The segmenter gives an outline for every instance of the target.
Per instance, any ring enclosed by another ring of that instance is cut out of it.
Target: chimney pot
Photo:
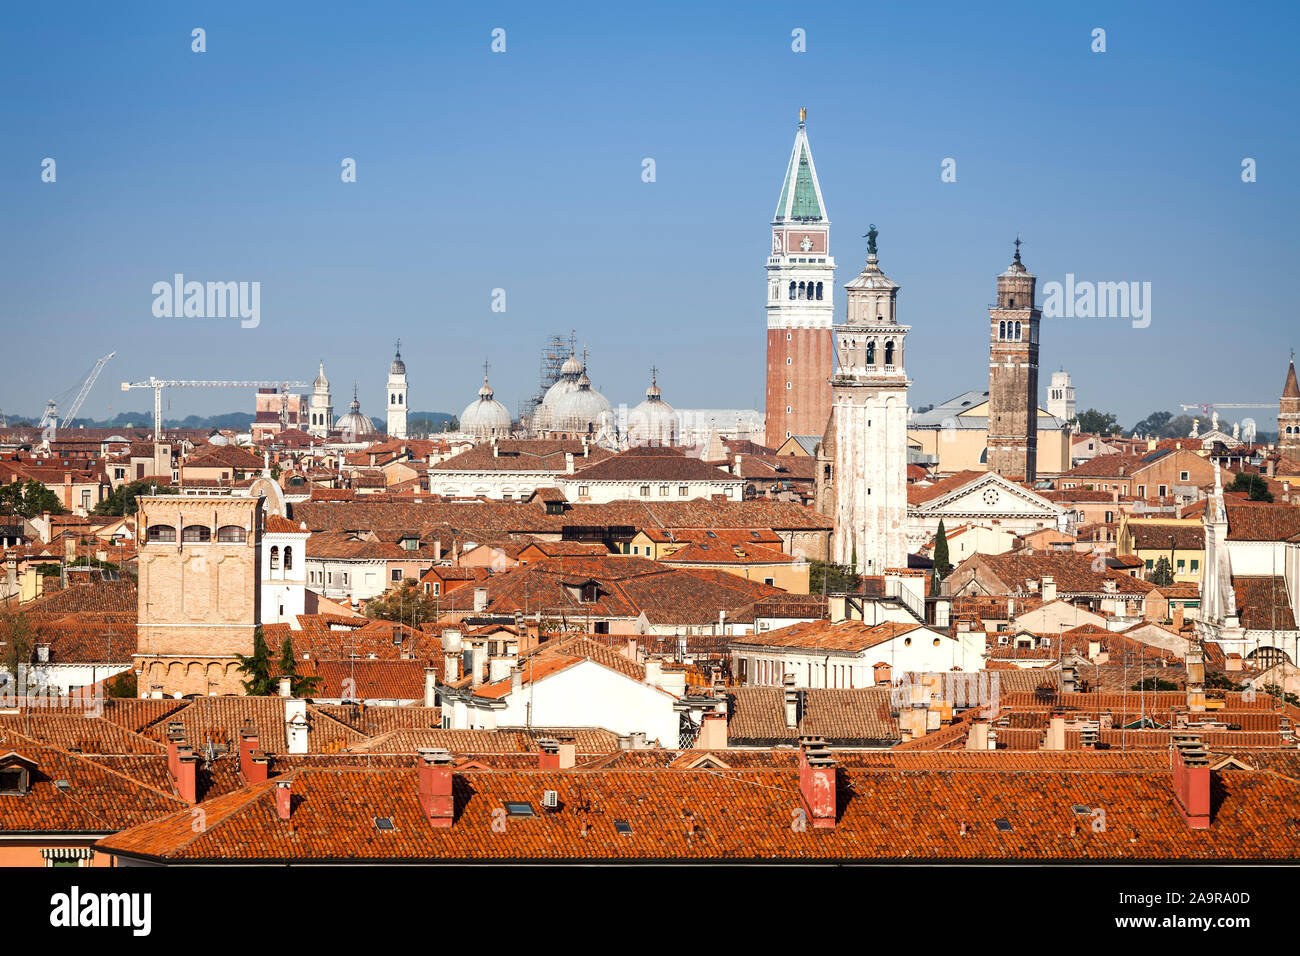
[[[292,794],[291,783],[287,780],[278,782],[275,787],[276,805],[278,818],[283,821],[289,820],[291,816],[291,800]]]
[[[454,809],[452,757],[445,749],[421,749],[418,771],[419,795],[422,809],[431,826],[438,828],[449,828],[453,825]]]
[[[431,666],[426,666],[424,676],[424,686],[423,705],[430,708],[436,705],[437,696],[436,689],[437,673],[435,668]]]

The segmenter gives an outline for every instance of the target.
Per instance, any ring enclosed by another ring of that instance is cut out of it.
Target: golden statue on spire
[[[806,120],[806,107],[800,107],[799,118],[800,124],[804,124]]]

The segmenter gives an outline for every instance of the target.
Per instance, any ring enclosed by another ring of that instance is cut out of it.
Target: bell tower
[[[806,132],[806,111],[801,109],[799,123],[771,230],[771,250],[767,262],[767,306],[766,444],[775,447],[794,435],[820,435],[825,431],[830,409],[830,379],[832,372],[832,347],[834,259],[829,254],[829,220],[827,216]]]
[[[1036,278],[1021,261],[1019,236],[1013,262],[997,279],[997,301],[990,309],[990,348],[987,455],[987,469],[1011,480],[1033,482],[1036,478],[1039,329],[1041,311],[1035,307]]]
[[[400,354],[400,339],[396,344],[396,354],[391,364],[387,385],[388,400],[387,405],[386,430],[389,438],[407,439],[407,394],[408,390],[406,368]]]
[[[1292,356],[1280,401],[1278,420],[1278,435],[1279,439],[1278,450],[1283,454],[1292,458],[1300,458],[1300,390]]]
[[[897,285],[879,270],[875,227],[869,229],[867,262],[861,274],[846,284],[846,323],[834,327],[837,367],[831,383],[832,406],[817,462],[817,495],[819,508],[832,519],[831,562],[854,566],[859,574],[875,575],[907,566],[907,493],[906,489],[908,381],[904,366],[905,338],[910,327],[897,323]]]

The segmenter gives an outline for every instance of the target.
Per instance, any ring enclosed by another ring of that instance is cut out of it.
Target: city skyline
[[[742,23],[717,13],[671,12],[616,44],[622,14],[554,19],[520,7],[482,18],[407,10],[380,25],[262,13],[256,32],[239,6],[219,12],[87,13],[84,35],[15,14],[3,71],[18,93],[5,108],[8,293],[3,313],[14,351],[27,357],[0,388],[0,405],[11,415],[38,415],[49,396],[73,390],[98,355],[118,351],[81,411],[88,418],[141,410],[116,383],[147,378],[306,378],[321,358],[333,382],[361,381],[361,408],[378,414],[392,339],[403,338],[414,409],[455,412],[473,398],[486,356],[498,397],[511,409],[536,387],[536,354],[550,333],[575,328],[592,353],[591,378],[615,402],[638,402],[654,362],[666,400],[682,408],[763,406],[763,274],[768,228],[800,107],[806,107],[842,287],[862,265],[867,224],[879,224],[881,265],[899,282],[912,336],[913,406],[936,404],[984,380],[985,308],[1017,234],[1038,281],[1151,282],[1151,325],[1134,329],[1127,319],[1043,319],[1042,368],[1072,372],[1080,407],[1114,412],[1126,427],[1156,409],[1179,413],[1178,403],[1275,401],[1292,343],[1281,277],[1297,243],[1287,229],[1297,187],[1277,173],[1297,146],[1291,129],[1270,119],[1289,107],[1268,76],[1285,68],[1285,31],[1234,44],[1245,25],[1106,6],[1078,15],[1023,8],[991,30],[973,10],[921,21],[905,11],[756,12]],[[261,282],[261,324],[243,330],[235,320],[155,318],[151,286],[179,272],[198,280]],[[229,392],[192,391],[171,401],[174,418],[244,409]],[[865,64],[844,23],[887,36]],[[207,52],[190,51],[190,30],[204,20]],[[1258,182],[1241,182],[1242,158],[1259,162]],[[1089,50],[1095,26],[1107,29],[1106,53]],[[340,181],[340,162],[356,159],[357,183]],[[950,51],[941,65],[924,60],[926,43]],[[491,29],[507,30],[507,51],[493,54]],[[789,77],[777,90],[750,88],[771,75]],[[44,158],[57,161],[56,182],[40,181]],[[941,181],[943,159],[955,159],[956,182]],[[791,50],[794,29],[806,31],[806,53]],[[493,313],[494,289],[505,289],[506,311]],[[1134,350],[1182,362],[1136,362]],[[642,181],[645,158],[654,159],[655,182]],[[1134,93],[1154,63],[1162,76]],[[431,93],[439,69],[454,81]],[[1205,116],[1219,124],[1206,149]]]

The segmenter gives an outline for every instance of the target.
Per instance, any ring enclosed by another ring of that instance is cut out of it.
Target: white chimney
[[[444,680],[449,684],[453,683],[458,680],[460,676],[460,656],[458,652],[454,651],[444,651]]]
[[[650,685],[655,686],[659,686],[662,682],[662,661],[655,659],[647,659],[645,663],[645,682]]]
[[[487,664],[487,649],[485,644],[477,644],[470,649],[472,665],[471,686],[477,687],[482,683]]]
[[[565,464],[566,474],[573,475],[575,470],[574,461],[574,455],[570,452],[565,452]]]
[[[437,699],[436,690],[436,669],[431,666],[425,668],[424,683],[424,694],[423,705],[426,707],[434,707]]]
[[[286,675],[280,677],[278,683],[278,694],[283,698],[288,698],[292,697],[291,678]]]
[[[798,713],[799,693],[795,686],[795,678],[793,674],[788,674],[783,678],[784,694],[784,702],[786,725],[788,729],[796,729],[798,725]]]
[[[1057,587],[1053,576],[1049,575],[1044,575],[1042,579],[1041,588],[1041,596],[1043,603],[1050,603],[1057,600]]]
[[[308,737],[307,704],[305,700],[299,699],[286,699],[285,704],[286,732],[289,754],[304,754],[308,752]]]
[[[521,666],[516,666],[511,669],[510,675],[511,683],[511,691],[512,695],[518,694],[522,688],[522,682],[523,670]]]
[[[473,607],[475,612],[481,612],[485,610],[488,604],[488,589],[484,587],[476,587],[474,590],[474,596]]]
[[[510,675],[515,663],[514,659],[509,657],[495,656],[489,660],[489,681],[492,682],[503,680]]]

